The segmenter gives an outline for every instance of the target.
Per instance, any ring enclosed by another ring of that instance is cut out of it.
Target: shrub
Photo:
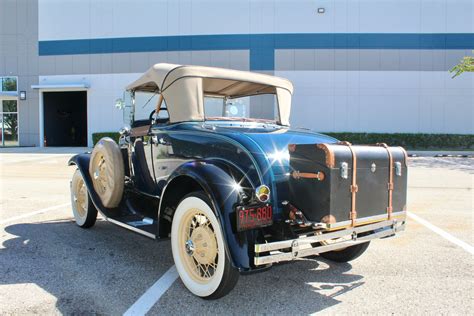
[[[348,141],[354,144],[365,144],[386,143],[390,146],[401,146],[410,149],[474,149],[474,134],[444,134],[400,133],[362,133],[340,132],[329,132],[324,134],[331,136],[340,140]],[[113,139],[118,143],[119,137],[119,132],[99,132],[92,134],[93,142],[94,146],[102,137],[109,137]]]
[[[105,137],[109,137],[113,139],[114,141],[118,143],[120,135],[118,132],[98,132],[92,134],[93,145],[95,145],[101,138]]]
[[[386,143],[391,146],[401,146],[410,149],[474,149],[474,135],[470,134],[446,134],[398,133],[388,134],[390,133],[348,133],[350,132],[334,133],[325,133],[340,140],[348,141],[354,144],[363,144]]]

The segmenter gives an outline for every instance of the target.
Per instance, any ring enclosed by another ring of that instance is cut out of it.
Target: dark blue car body
[[[253,244],[267,241],[291,238],[285,230],[282,205],[289,197],[288,181],[290,172],[288,148],[289,144],[335,143],[336,139],[307,130],[290,128],[285,126],[256,122],[234,121],[206,121],[136,126],[121,136],[120,144],[124,160],[126,174],[125,193],[121,203],[116,209],[108,209],[104,207],[94,190],[88,170],[90,153],[81,154],[71,158],[70,164],[76,164],[81,172],[94,205],[104,216],[120,225],[156,239],[168,239],[170,232],[173,209],[183,196],[193,190],[202,190],[211,200],[223,229],[228,251],[233,266],[244,272],[258,269],[253,264]],[[243,231],[236,231],[235,211],[238,206],[244,206],[255,202],[252,197],[254,190],[261,185],[267,185],[271,191],[269,203],[273,206],[273,223],[271,227],[259,228]],[[148,219],[147,225],[133,225],[144,218]],[[243,192],[235,191],[235,182],[242,186]]]

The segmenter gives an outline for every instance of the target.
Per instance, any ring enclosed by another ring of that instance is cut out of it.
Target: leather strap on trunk
[[[352,144],[346,141],[342,141],[344,142],[340,142],[337,144],[348,146],[351,152],[352,156],[352,183],[350,188],[351,194],[351,206],[350,215],[351,225],[355,227],[357,215],[356,208],[356,195],[358,191],[357,178],[357,159],[356,154],[352,147]]]
[[[387,150],[389,158],[389,172],[388,193],[388,204],[387,211],[388,219],[390,220],[392,216],[393,208],[393,192],[394,188],[393,177],[393,157],[388,145],[385,143],[378,143],[375,145],[383,147]]]

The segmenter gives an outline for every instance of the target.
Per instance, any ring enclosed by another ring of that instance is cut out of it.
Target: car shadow
[[[344,294],[364,285],[363,276],[351,273],[352,266],[348,263],[334,263],[318,257],[314,259],[308,259],[276,265],[269,270],[264,272],[241,276],[238,283],[231,293],[220,299],[212,301],[205,301],[196,297],[187,291],[181,281],[176,283],[161,299],[159,304],[155,305],[150,314],[172,314],[176,304],[172,299],[179,296],[181,311],[185,314],[195,311],[199,314],[234,314],[238,312],[245,314],[308,314],[322,311],[343,301]],[[194,307],[188,309],[188,305]]]
[[[100,220],[92,229],[85,230],[77,227],[72,220],[64,220],[29,224],[16,224],[6,227],[0,251],[0,265],[4,272],[0,277],[0,285],[34,284],[54,297],[58,311],[65,314],[122,314],[162,275],[173,265],[173,261],[169,242],[157,242]],[[339,303],[342,295],[364,284],[362,276],[351,273],[351,264],[336,264],[318,257],[275,266],[266,272],[242,276],[236,287],[229,295],[214,301],[205,301],[190,294],[179,279],[152,309],[150,314],[176,314],[176,304],[182,306],[180,313],[199,313],[226,314],[238,312],[251,313],[311,313],[323,310]],[[25,297],[22,301],[27,311],[28,301]],[[14,292],[8,294],[17,297]]]
[[[6,285],[32,283],[56,298],[56,309],[63,314],[122,314],[149,287],[173,264],[170,248],[167,242],[159,242],[128,231],[104,221],[98,221],[92,229],[80,229],[72,220],[64,220],[29,224],[16,224],[5,227],[5,239],[0,248],[0,264],[2,271],[0,278],[0,285]],[[24,308],[23,312],[30,310],[28,295],[36,295],[32,293],[17,293],[26,297],[15,304],[22,304]]]

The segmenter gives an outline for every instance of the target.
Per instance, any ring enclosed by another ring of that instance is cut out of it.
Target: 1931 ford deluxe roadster
[[[71,196],[73,212],[78,225],[85,228],[94,225],[98,210],[108,221],[155,239],[170,239],[175,265],[184,284],[195,295],[210,299],[222,297],[234,287],[240,274],[267,269],[274,263],[318,255],[340,263],[354,259],[364,252],[372,239],[393,236],[405,227],[407,178],[406,153],[404,149],[381,144],[358,146],[307,130],[288,128],[293,85],[287,80],[263,74],[207,67],[156,64],[137,80],[127,87],[126,99],[119,102],[131,126],[121,129],[119,145],[109,138],[102,138],[91,152],[71,157],[70,164],[78,166],[71,183]]]

